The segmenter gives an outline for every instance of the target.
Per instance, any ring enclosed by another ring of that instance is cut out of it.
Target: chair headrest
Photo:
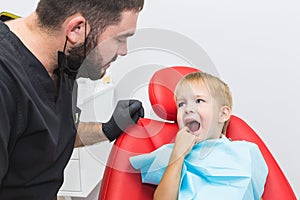
[[[176,121],[177,117],[177,108],[175,102],[174,95],[174,91],[177,84],[181,78],[187,74],[201,70],[194,68],[186,66],[172,66],[174,67],[169,67],[161,69],[155,72],[151,79],[150,78],[150,83],[148,89],[150,101],[153,109],[156,114],[161,118],[165,120],[172,121]]]

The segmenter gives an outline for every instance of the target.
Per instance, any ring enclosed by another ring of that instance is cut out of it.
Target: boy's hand
[[[190,130],[186,127],[185,127],[180,130],[179,131],[176,136],[174,147],[172,155],[173,159],[177,159],[181,157],[185,157],[190,151],[195,144],[196,142],[196,136],[190,133]]]

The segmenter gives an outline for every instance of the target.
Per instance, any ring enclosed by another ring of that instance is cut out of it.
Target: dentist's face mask
[[[65,40],[64,48],[63,52],[59,51],[58,52],[58,70],[59,68],[62,72],[63,71],[69,75],[76,76],[77,72],[86,56],[86,44],[87,40],[85,36],[85,40],[83,44],[76,47],[74,47],[70,50],[69,50],[68,54],[64,53],[66,52],[66,47],[68,39],[68,37],[66,37],[66,42]]]
[[[92,80],[96,80],[102,78],[105,74],[102,69],[103,67],[103,61],[100,50],[97,46],[98,40],[98,35],[97,30],[90,29],[92,30],[87,37],[85,36],[85,40],[83,44],[72,48],[66,54],[66,46],[68,39],[67,37],[65,43],[63,52],[58,51],[58,68],[68,74],[76,78],[82,77],[86,78],[90,78]],[[86,25],[85,28],[86,31]]]
[[[58,51],[58,68],[66,73],[70,75],[72,74],[76,75],[77,72],[84,58],[84,56],[82,55],[74,56],[66,55],[65,52]]]
[[[93,44],[97,44],[97,40],[93,38],[97,38],[98,37],[93,37],[94,34],[90,34],[88,38],[86,35],[86,23],[85,25],[85,39],[84,43],[75,47],[74,47],[67,51],[66,47],[68,39],[68,37],[67,36],[65,42],[64,46],[63,51],[64,52],[58,51],[58,69],[60,69],[60,71],[63,71],[69,75],[76,77],[77,73],[83,62],[86,59],[87,55],[87,48],[91,49],[93,48]]]

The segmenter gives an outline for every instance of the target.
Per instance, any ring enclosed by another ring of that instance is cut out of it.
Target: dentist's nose
[[[123,56],[127,55],[128,51],[127,46],[127,42],[124,42],[119,48],[117,54],[121,56]]]

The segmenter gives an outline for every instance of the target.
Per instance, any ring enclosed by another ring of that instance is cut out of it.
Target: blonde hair
[[[185,84],[194,83],[203,84],[203,83],[207,86],[212,97],[218,102],[220,107],[224,106],[228,106],[231,110],[232,108],[232,96],[229,88],[227,84],[220,79],[219,78],[207,73],[203,72],[194,72],[184,76],[178,83],[175,89],[174,95],[175,94],[176,94],[179,87]],[[230,117],[224,124],[222,131],[223,134],[226,134],[227,127],[230,120]]]

